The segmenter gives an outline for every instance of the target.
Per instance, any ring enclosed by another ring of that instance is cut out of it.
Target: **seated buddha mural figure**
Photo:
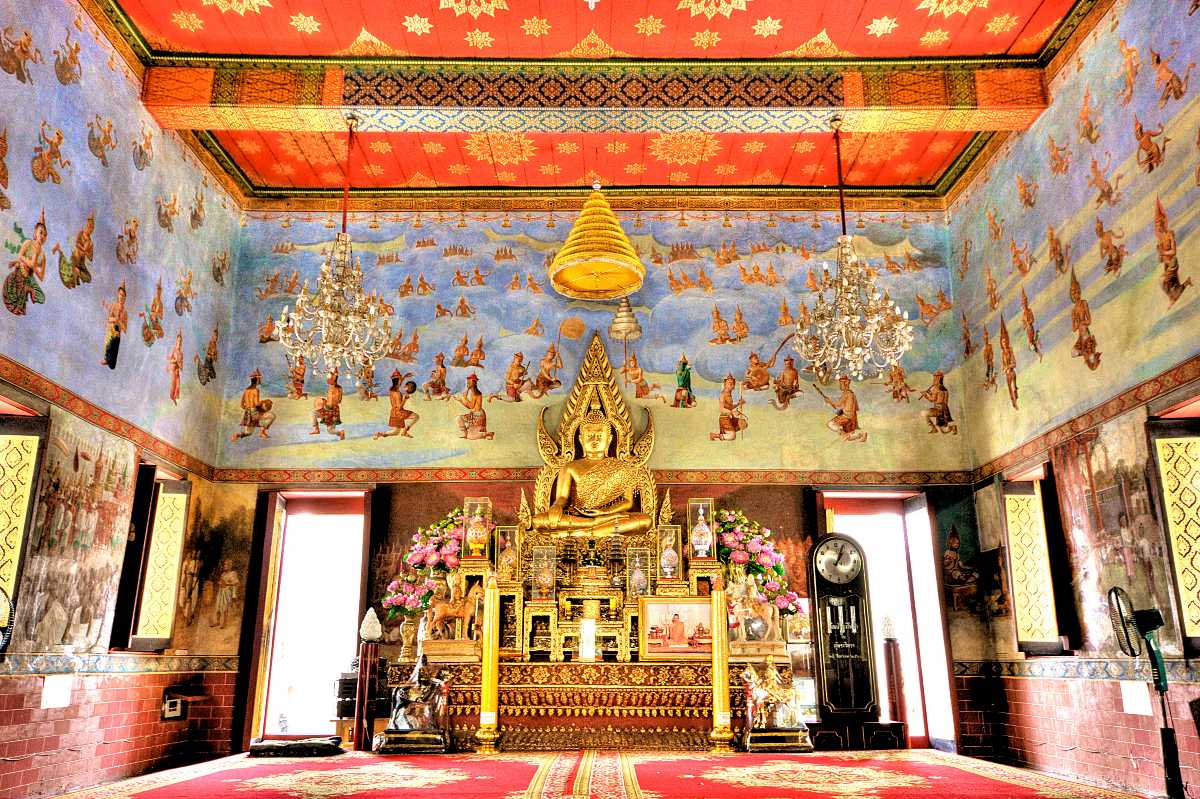
[[[655,528],[657,500],[654,479],[647,465],[654,441],[654,427],[648,411],[645,431],[635,439],[629,408],[619,390],[601,337],[593,335],[568,399],[564,404],[557,435],[551,435],[545,428],[545,409],[539,418],[537,428],[538,449],[545,464],[537,478],[532,508],[524,497],[518,515],[523,528],[551,539],[586,539],[590,546],[596,541],[615,536],[637,536]]]

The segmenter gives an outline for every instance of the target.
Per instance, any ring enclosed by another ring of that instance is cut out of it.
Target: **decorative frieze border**
[[[1113,680],[1148,682],[1153,679],[1150,662],[1144,658],[1097,658],[1075,657],[1049,658],[1038,657],[1021,660],[989,661],[954,661],[954,677],[961,677],[1060,679]],[[1173,683],[1200,683],[1200,663],[1182,659],[1166,659],[1165,663],[1169,681]]]
[[[128,674],[218,672],[237,672],[239,657],[223,655],[157,655],[114,653],[95,653],[65,654],[41,653],[27,654],[10,652],[0,659],[0,677],[72,673],[79,674]]]

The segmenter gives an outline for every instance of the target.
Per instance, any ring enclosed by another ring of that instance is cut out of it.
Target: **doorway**
[[[824,492],[824,507],[834,511],[832,532],[850,536],[862,547],[866,562],[881,718],[906,721],[911,746],[955,750],[955,734],[948,655],[938,577],[939,573],[933,530],[925,495],[913,492],[872,497],[871,492]],[[897,643],[903,686],[903,703],[889,695],[889,683],[885,670],[885,643],[890,638]],[[902,708],[903,718],[894,718],[896,708]]]
[[[257,727],[263,738],[292,738],[335,734],[337,680],[352,669],[352,662],[357,655],[359,618],[365,599],[363,594],[366,538],[365,495],[361,492],[330,492],[317,495],[285,494],[286,512],[273,531],[279,541],[272,547],[267,591],[275,600],[264,611],[262,622],[267,643],[261,685],[264,695]]]

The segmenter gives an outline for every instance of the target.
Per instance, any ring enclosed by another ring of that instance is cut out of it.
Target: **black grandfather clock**
[[[811,562],[812,595],[814,601],[813,636],[816,644],[818,697],[822,721],[835,726],[846,725],[847,739],[842,746],[853,746],[861,734],[861,723],[877,721],[879,715],[866,566],[862,551],[854,540],[844,535],[833,534],[820,539],[812,549]],[[849,727],[859,727],[858,735],[853,734]]]

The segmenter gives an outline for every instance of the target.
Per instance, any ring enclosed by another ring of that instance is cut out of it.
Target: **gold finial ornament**
[[[555,256],[548,270],[550,283],[558,293],[573,299],[592,300],[616,299],[627,296],[641,288],[645,274],[645,268],[619,223],[609,204],[596,185],[586,201],[563,246]]]
[[[537,423],[538,448],[545,464],[537,477],[532,509],[523,502],[519,518],[522,525],[538,534],[556,537],[600,539],[616,535],[637,535],[653,528],[657,506],[655,483],[647,463],[655,440],[652,419],[648,410],[645,431],[636,441],[630,412],[620,391],[600,335],[593,334],[571,393],[563,407],[557,438],[546,430],[544,409]]]

